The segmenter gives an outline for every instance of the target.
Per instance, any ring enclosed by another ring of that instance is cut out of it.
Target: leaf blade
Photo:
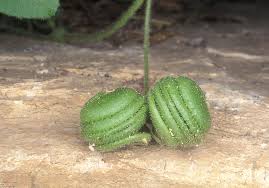
[[[1,0],[0,3],[0,12],[10,16],[14,16],[18,18],[27,18],[31,19],[34,18],[41,19],[45,19],[55,15],[56,12],[59,6],[59,0],[8,0]]]

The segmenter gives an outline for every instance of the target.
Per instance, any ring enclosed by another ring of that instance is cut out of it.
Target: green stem
[[[134,144],[143,145],[148,145],[148,144],[151,140],[151,135],[148,133],[138,133],[136,134],[123,139],[116,142],[115,142],[105,145],[95,147],[100,151],[105,152],[113,151],[120,148],[124,147],[128,145],[136,145]]]
[[[87,35],[79,34],[73,34],[71,33],[66,35],[67,40],[72,41],[80,41],[78,40],[87,41],[101,41],[107,38],[108,38],[120,29],[127,24],[127,23],[135,14],[143,4],[144,2],[144,0],[134,0],[132,4],[130,6],[121,16],[114,24],[110,26],[106,29],[100,32],[99,30],[99,32]]]
[[[95,33],[91,34],[87,34],[73,33],[64,32],[62,39],[64,36],[64,41],[69,42],[81,42],[79,41],[85,42],[89,41],[90,42],[98,42],[110,37],[112,35],[120,29],[127,24],[127,23],[135,14],[143,4],[145,0],[134,0],[130,6],[120,17],[117,21],[103,31],[99,31]],[[56,39],[52,36],[44,36],[39,34],[35,34],[31,32],[28,32],[22,29],[18,29],[20,30],[11,30],[16,34],[20,34],[25,35],[39,39],[49,40],[53,40],[59,42],[61,42],[58,40],[54,40]]]
[[[145,15],[144,32],[144,88],[145,96],[148,92],[149,88],[149,57],[150,49],[149,51],[150,43],[150,26],[151,12],[152,0],[147,0],[146,3]]]

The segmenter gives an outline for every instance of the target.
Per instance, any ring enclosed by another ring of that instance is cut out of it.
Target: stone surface
[[[184,151],[167,149],[153,143],[147,147],[134,146],[116,152],[108,153],[90,152],[87,144],[80,138],[79,119],[79,112],[86,100],[101,90],[111,90],[120,86],[134,87],[142,92],[143,77],[142,50],[139,45],[130,45],[119,48],[85,48],[31,40],[12,36],[0,35],[0,56],[0,187],[155,187],[268,187],[269,183],[269,62],[268,54],[269,44],[269,31],[266,25],[260,21],[260,25],[217,25],[208,27],[194,26],[184,26],[175,37],[152,47],[151,85],[158,79],[167,75],[183,75],[188,76],[197,81],[206,93],[213,120],[212,128],[203,143],[198,147]],[[204,48],[193,48],[180,42],[200,37],[204,38],[208,45]],[[242,27],[250,32],[247,36],[241,31]]]

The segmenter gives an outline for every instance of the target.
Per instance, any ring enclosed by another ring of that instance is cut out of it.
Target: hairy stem
[[[149,89],[149,55],[150,49],[149,51],[150,43],[150,26],[151,12],[152,0],[147,0],[146,3],[145,15],[144,32],[144,89],[145,95],[146,95]]]

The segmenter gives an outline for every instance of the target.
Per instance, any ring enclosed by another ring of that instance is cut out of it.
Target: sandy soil
[[[87,145],[80,137],[79,120],[79,112],[86,100],[101,90],[109,91],[121,86],[133,87],[142,92],[143,76],[143,57],[141,45],[126,43],[119,47],[114,47],[104,43],[89,48],[38,41],[25,38],[5,35],[0,35],[0,183],[0,187],[152,187],[269,187],[269,50],[269,27],[267,18],[262,16],[263,11],[256,15],[254,10],[246,6],[246,11],[250,11],[249,16],[232,9],[226,16],[237,17],[240,22],[232,22],[208,23],[202,22],[173,27],[174,36],[152,47],[151,62],[151,85],[160,78],[169,75],[186,75],[197,81],[206,93],[213,120],[212,127],[204,142],[195,149],[184,151],[167,149],[153,143],[147,147],[134,146],[112,153],[90,152]]]

